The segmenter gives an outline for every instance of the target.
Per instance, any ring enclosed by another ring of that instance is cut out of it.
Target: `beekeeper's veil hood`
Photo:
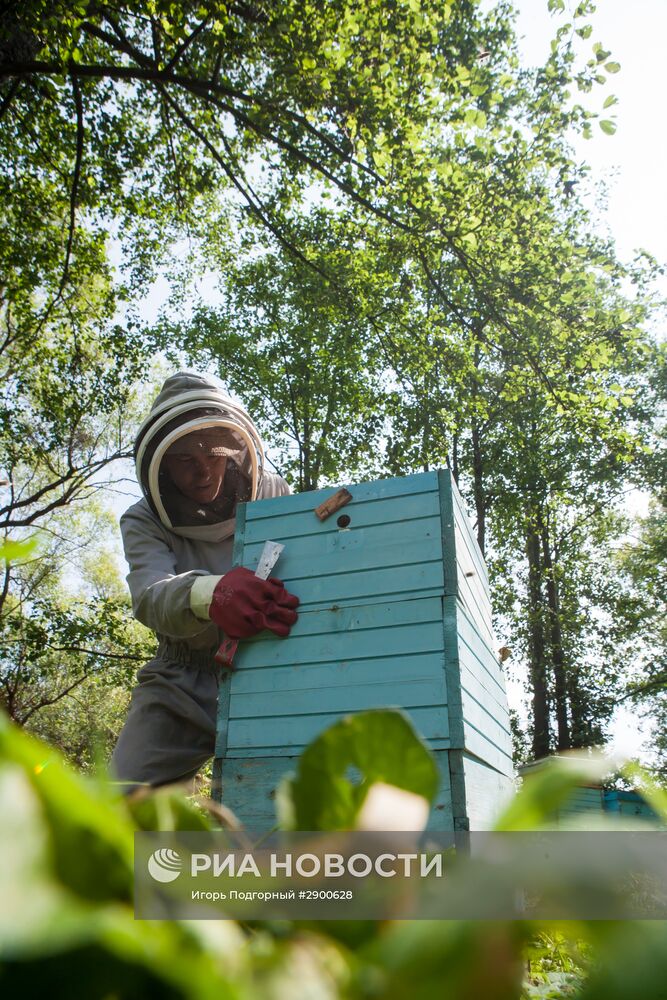
[[[239,502],[254,500],[257,496],[263,472],[264,455],[262,443],[256,427],[244,409],[230,399],[216,378],[180,371],[167,379],[153,404],[149,415],[140,427],[135,444],[135,456],[137,477],[147,501],[164,526],[177,535],[219,541],[233,533],[236,509]]]

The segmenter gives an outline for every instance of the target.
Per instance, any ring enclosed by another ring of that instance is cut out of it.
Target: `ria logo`
[[[162,883],[167,883],[176,879],[179,875],[183,866],[183,861],[176,851],[169,849],[158,849],[150,857],[148,861],[148,870],[153,879]]]

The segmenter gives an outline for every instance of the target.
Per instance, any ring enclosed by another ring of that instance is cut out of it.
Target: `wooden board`
[[[456,595],[476,622],[485,640],[490,646],[495,647],[495,640],[492,627],[488,575],[462,499],[450,474],[445,471],[438,473],[440,501],[442,544],[444,571],[444,596]]]
[[[225,806],[231,809],[249,831],[264,833],[276,826],[275,801],[276,790],[283,776],[295,770],[298,757],[276,757],[266,756],[261,758],[235,758],[227,757],[222,763],[221,790],[221,799]]]
[[[515,792],[514,782],[510,776],[499,772],[465,751],[460,759],[465,781],[466,809],[470,830],[491,830],[502,811],[509,803]]]
[[[465,754],[440,750],[436,754],[441,780],[429,817],[427,829],[441,831],[468,829],[479,830],[489,829],[513,791],[512,783]],[[265,757],[259,758],[226,758],[222,763],[222,802],[234,812],[249,831],[265,832],[275,825],[275,793],[284,776],[296,770],[298,757]],[[458,797],[453,793],[452,782],[459,784]]]

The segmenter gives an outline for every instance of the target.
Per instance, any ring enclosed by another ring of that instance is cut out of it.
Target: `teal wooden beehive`
[[[437,830],[486,829],[513,788],[510,729],[504,681],[494,645],[486,568],[450,473],[431,472],[350,486],[352,501],[340,512],[320,523],[313,510],[336,491],[332,489],[254,502],[238,510],[234,562],[254,570],[266,539],[285,544],[276,573],[300,599],[299,620],[287,640],[276,639],[269,632],[239,645],[234,672],[221,682],[214,785],[226,803],[250,829],[265,830],[275,824],[273,793],[284,773],[294,770],[296,757],[315,736],[345,714],[370,708],[393,706],[403,708],[438,758],[442,784],[428,825]],[[341,513],[350,523],[340,527]]]

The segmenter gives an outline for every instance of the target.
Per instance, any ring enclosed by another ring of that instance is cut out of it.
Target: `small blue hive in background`
[[[583,783],[572,791],[568,798],[552,811],[550,818],[555,828],[585,828],[583,821],[590,817],[594,821],[602,817],[621,823],[628,820],[632,823],[645,822],[653,828],[660,827],[664,829],[666,824],[641,794],[634,790],[608,789],[597,783]],[[570,754],[566,757],[557,755],[528,762],[518,768],[519,775],[525,782],[529,782],[556,761],[561,760],[576,762],[576,754]]]
[[[450,472],[440,471],[349,486],[352,499],[342,510],[321,522],[313,510],[337,491],[330,489],[259,501],[239,508],[233,561],[254,570],[266,539],[286,546],[274,572],[301,601],[298,622],[286,640],[267,633],[239,644],[234,672],[221,682],[214,784],[224,801],[251,830],[267,830],[275,824],[273,794],[283,775],[295,769],[295,759],[313,738],[344,715],[369,708],[396,707],[403,709],[438,758],[442,784],[428,824],[434,830],[487,829],[513,790],[510,727],[504,681],[494,642],[486,568]]]

